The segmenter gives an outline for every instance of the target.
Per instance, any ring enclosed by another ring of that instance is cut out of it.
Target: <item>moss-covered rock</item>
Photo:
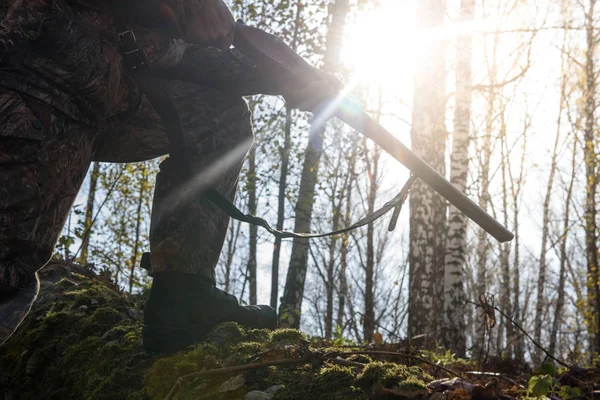
[[[19,329],[0,351],[0,398],[49,399],[164,399],[179,381],[175,399],[243,400],[250,391],[264,391],[276,385],[283,386],[271,396],[275,400],[368,399],[376,382],[389,387],[423,387],[431,378],[419,368],[373,361],[367,356],[349,356],[349,360],[366,364],[364,368],[339,365],[318,357],[306,358],[313,350],[305,334],[293,329],[268,330],[246,329],[234,323],[224,323],[214,328],[205,341],[178,353],[158,356],[144,353],[141,342],[141,323],[143,298],[124,294],[109,281],[103,280],[81,267],[52,265],[47,273],[41,272],[42,286],[41,293],[31,312]],[[262,363],[296,358],[295,364],[272,366],[209,376],[188,376],[197,372],[251,363]]]

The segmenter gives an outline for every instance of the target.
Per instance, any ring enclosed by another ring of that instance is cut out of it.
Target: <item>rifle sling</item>
[[[133,77],[140,89],[146,96],[161,119],[168,136],[170,148],[170,153],[179,171],[183,182],[187,181],[192,175],[193,168],[185,144],[185,139],[178,111],[166,91],[162,88],[161,79],[153,75],[146,57],[138,45],[134,33],[126,28],[125,23],[118,23],[119,33],[120,50],[125,66]],[[203,196],[230,217],[239,221],[260,226],[276,237],[281,238],[318,238],[342,234],[366,225],[378,219],[391,210],[395,209],[394,215],[389,226],[390,232],[395,227],[399,212],[408,195],[416,176],[411,175],[403,187],[400,193],[378,210],[347,227],[327,233],[299,233],[278,230],[271,227],[265,219],[245,213],[238,208],[227,198],[211,188],[205,190]],[[121,18],[115,17],[117,21]]]

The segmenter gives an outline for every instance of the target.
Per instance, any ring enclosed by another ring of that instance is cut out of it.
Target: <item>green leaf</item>
[[[550,391],[552,382],[552,377],[549,375],[537,375],[531,377],[529,381],[528,386],[529,391],[533,393],[536,397],[543,397],[547,395]]]
[[[539,368],[540,372],[554,377],[555,376],[557,375],[557,370],[554,364],[546,362],[547,363],[543,363]]]
[[[559,397],[562,399],[566,400],[575,398],[580,397],[582,393],[580,389],[576,387],[571,387],[566,385],[561,387],[559,392],[558,393]]]

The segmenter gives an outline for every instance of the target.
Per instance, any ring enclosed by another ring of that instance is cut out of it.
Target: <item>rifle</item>
[[[334,116],[373,141],[393,157],[409,169],[412,173],[430,186],[439,194],[465,214],[487,232],[500,242],[511,241],[515,235],[465,195],[429,165],[375,121],[357,105],[347,98],[341,95],[331,101],[336,103],[322,111],[320,118],[328,119]],[[233,43],[236,48],[262,68],[266,69],[275,76],[284,77],[286,81],[301,87],[321,79],[317,70],[297,54],[278,37],[256,28],[250,27],[238,20]]]

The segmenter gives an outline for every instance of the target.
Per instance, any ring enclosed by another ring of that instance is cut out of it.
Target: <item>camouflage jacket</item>
[[[132,109],[140,98],[140,94],[132,78],[124,68],[118,49],[118,32],[108,12],[101,7],[103,0],[0,0],[0,70],[0,86],[27,94],[47,104],[80,122],[96,125],[101,125],[111,118]],[[190,81],[204,85],[217,85],[238,95],[247,95],[259,93],[279,94],[275,82],[262,78],[256,68],[235,50],[224,51],[187,44],[183,40],[170,38],[158,31],[139,25],[127,27],[133,30],[153,69],[163,71],[162,77]]]

